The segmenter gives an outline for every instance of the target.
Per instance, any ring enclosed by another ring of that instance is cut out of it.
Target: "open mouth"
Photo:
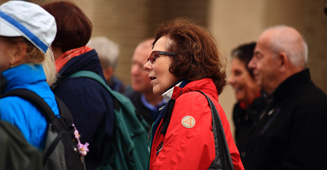
[[[234,89],[236,93],[242,90],[242,88],[238,87],[239,88],[234,88]]]
[[[149,79],[152,80],[156,79],[156,77],[154,77],[150,76]]]

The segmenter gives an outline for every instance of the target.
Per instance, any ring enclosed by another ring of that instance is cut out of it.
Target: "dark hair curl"
[[[256,45],[256,42],[250,42],[252,43],[242,44],[240,45],[236,48],[232,50],[231,55],[232,58],[237,58],[244,63],[247,70],[250,74],[253,79],[254,79],[253,69],[252,71],[248,66],[248,64],[252,58],[254,54],[254,50]]]

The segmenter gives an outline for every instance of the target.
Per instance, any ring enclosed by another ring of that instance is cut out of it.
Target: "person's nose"
[[[229,85],[230,83],[231,85],[235,84],[235,79],[233,75],[233,73],[228,79],[227,81]]]
[[[250,69],[254,69],[256,65],[255,64],[255,57],[254,55],[248,64],[248,68]]]
[[[143,68],[147,71],[149,72],[152,68],[152,63],[151,65],[150,61],[148,61],[144,64]]]
[[[139,68],[137,67],[141,67],[135,64],[133,66],[132,64],[131,71],[131,75],[135,75],[134,76],[138,74],[139,71],[138,70]],[[143,69],[142,67],[141,69]]]

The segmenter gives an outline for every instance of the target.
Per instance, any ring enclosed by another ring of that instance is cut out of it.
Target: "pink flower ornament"
[[[79,137],[80,139],[80,135],[74,124],[72,124],[75,130],[74,131],[74,135],[78,142],[77,146],[80,154],[83,156],[86,156],[87,154],[88,151],[89,153],[88,145],[89,147],[89,143],[85,142],[87,143],[83,144],[81,143]]]

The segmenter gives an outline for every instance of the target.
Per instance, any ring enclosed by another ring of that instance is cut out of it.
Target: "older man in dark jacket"
[[[307,60],[307,46],[303,38],[295,29],[285,26],[276,26],[266,30],[260,35],[254,52],[254,56],[248,66],[253,69],[256,82],[265,89],[266,95],[267,107],[261,115],[257,125],[255,127],[254,133],[250,138],[245,152],[241,153],[244,157],[243,161],[245,169],[252,170],[257,170],[262,169],[266,170],[287,169],[302,170],[315,169],[325,169],[325,164],[327,149],[327,96],[318,88],[313,83],[310,78],[309,70],[304,68]]]

